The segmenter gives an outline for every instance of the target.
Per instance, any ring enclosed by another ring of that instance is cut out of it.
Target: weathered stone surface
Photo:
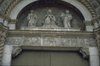
[[[68,47],[82,47],[95,46],[95,40],[92,38],[80,38],[78,37],[74,38],[68,37],[70,38],[66,37],[58,36],[60,37],[8,37],[6,41],[6,44],[13,45],[25,45],[38,46],[55,46]]]

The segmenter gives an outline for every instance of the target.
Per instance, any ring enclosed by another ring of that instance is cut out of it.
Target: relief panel
[[[60,37],[8,37],[6,41],[6,44],[17,45],[23,45],[36,46],[55,46],[68,47],[81,47],[92,46],[96,46],[95,39],[91,38],[82,38],[78,37],[74,38],[76,37],[72,38]]]

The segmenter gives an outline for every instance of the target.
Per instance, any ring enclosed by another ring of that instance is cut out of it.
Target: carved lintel
[[[79,52],[82,54],[83,58],[88,58],[89,56],[89,49],[87,48],[82,47]]]
[[[22,50],[20,46],[15,46],[13,47],[12,56],[14,57],[18,56],[21,52]]]

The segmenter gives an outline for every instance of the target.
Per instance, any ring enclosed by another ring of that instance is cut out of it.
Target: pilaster
[[[0,65],[5,66],[11,66],[11,62],[12,54],[13,46],[11,45],[5,45],[4,48],[3,56],[2,60],[2,64]]]
[[[96,47],[89,47],[89,53],[90,57],[89,55],[90,59],[90,66],[99,66],[99,57],[98,48]]]

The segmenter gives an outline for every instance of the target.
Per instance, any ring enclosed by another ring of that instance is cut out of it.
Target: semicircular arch
[[[87,21],[91,21],[92,20],[92,16],[86,7],[79,2],[75,0],[61,0],[71,4],[72,5],[78,9],[82,14],[86,22]],[[25,0],[21,1],[19,4],[18,3],[14,9],[13,7],[13,9],[10,14],[11,15],[9,15],[11,19],[17,19],[17,17],[21,10],[28,5],[33,2],[38,1],[36,0]]]

